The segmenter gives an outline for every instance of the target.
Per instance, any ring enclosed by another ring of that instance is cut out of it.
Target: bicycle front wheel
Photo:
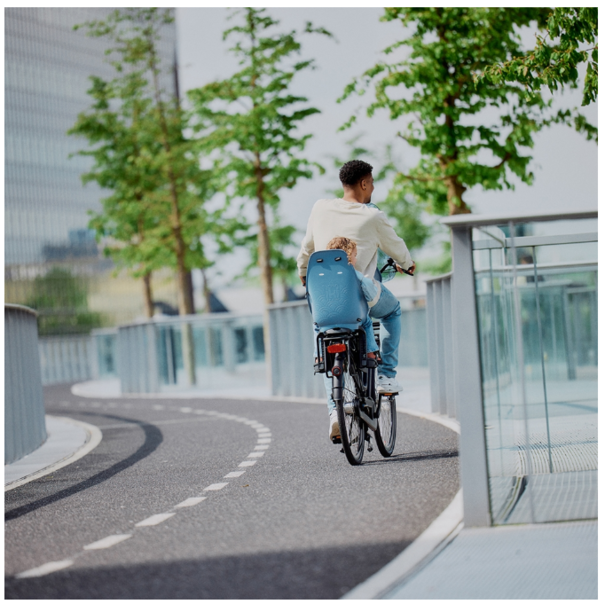
[[[395,395],[390,395],[386,396],[380,395],[380,403],[378,423],[378,427],[375,433],[376,443],[380,452],[383,457],[388,457],[393,454],[396,438],[397,420]]]
[[[366,433],[366,428],[365,424],[359,415],[360,395],[349,365],[343,367],[341,379],[342,381],[342,398],[336,402],[338,418],[341,435],[341,439],[344,451],[348,460],[351,465],[359,465],[363,459]]]

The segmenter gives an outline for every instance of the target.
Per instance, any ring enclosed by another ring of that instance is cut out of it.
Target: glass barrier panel
[[[486,440],[492,519],[495,524],[557,521],[596,517],[597,422],[598,418],[597,391],[597,269],[596,242],[586,242],[513,248],[510,240],[504,240],[509,246],[475,250],[473,254],[482,373]],[[532,222],[511,233],[515,237],[535,235],[538,230]],[[486,231],[474,229],[473,240],[486,240]],[[574,233],[585,233],[596,227],[592,222]],[[540,226],[542,232],[551,236],[556,229]],[[508,226],[499,226],[500,231],[509,239]]]

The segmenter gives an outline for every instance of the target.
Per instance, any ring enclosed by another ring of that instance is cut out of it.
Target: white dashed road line
[[[203,491],[217,491],[222,489],[228,485],[227,481],[226,483],[220,483],[212,484],[206,487]]]
[[[85,550],[93,550],[104,549],[109,548],[133,536],[130,534],[115,534],[117,535],[112,535],[87,545],[82,548]]]
[[[154,526],[159,524],[175,515],[177,513],[162,513],[160,514],[156,514],[135,524],[135,527],[139,527]]]
[[[18,574],[14,577],[21,579],[39,577],[61,570],[73,565],[73,560],[65,560],[46,563],[36,568],[31,569]]]
[[[173,508],[181,508],[194,506],[203,501],[206,500],[206,497],[191,497],[180,503],[174,506],[176,507]]]
[[[247,458],[261,458],[271,443],[271,430],[257,421],[238,416],[214,411],[194,410],[189,407],[183,407],[178,410],[183,413],[192,413],[237,421],[249,426],[257,431],[258,437],[254,452],[249,454]],[[19,579],[39,577],[67,568],[74,564],[74,559],[67,559],[60,561],[50,562],[15,575]],[[111,535],[82,547],[84,551],[90,551],[110,548],[134,536],[130,533]],[[153,515],[135,524],[135,527],[145,527],[156,526],[167,520],[177,513],[170,512]],[[176,509],[185,508],[194,506],[207,499],[207,496],[189,497],[172,508]],[[220,491],[230,483],[223,482],[209,485],[202,492]],[[240,471],[233,471],[224,476],[225,479],[236,478],[244,474],[245,470]],[[256,464],[257,460],[244,460],[237,466],[242,467],[250,467]],[[171,408],[158,404],[153,404],[152,409],[159,411]],[[109,401],[106,405],[110,408],[116,408],[119,404]],[[159,423],[168,424],[181,421],[167,420]],[[121,404],[125,408],[133,408],[132,404]],[[91,407],[100,407],[94,402]],[[70,405],[67,401],[60,405]],[[115,428],[112,426],[104,428]],[[80,403],[80,408],[84,404]]]

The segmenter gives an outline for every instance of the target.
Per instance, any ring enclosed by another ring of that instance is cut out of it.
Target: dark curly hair
[[[339,173],[339,177],[342,184],[350,186],[354,186],[364,177],[372,173],[373,167],[369,164],[360,160],[353,160],[344,164],[341,168]]]

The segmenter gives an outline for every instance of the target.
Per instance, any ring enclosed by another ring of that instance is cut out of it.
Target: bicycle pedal
[[[341,444],[342,442],[341,437],[339,436],[334,436],[336,437],[332,437],[332,440],[333,444]]]
[[[340,453],[345,453],[344,450],[344,448],[341,448],[340,451]]]

